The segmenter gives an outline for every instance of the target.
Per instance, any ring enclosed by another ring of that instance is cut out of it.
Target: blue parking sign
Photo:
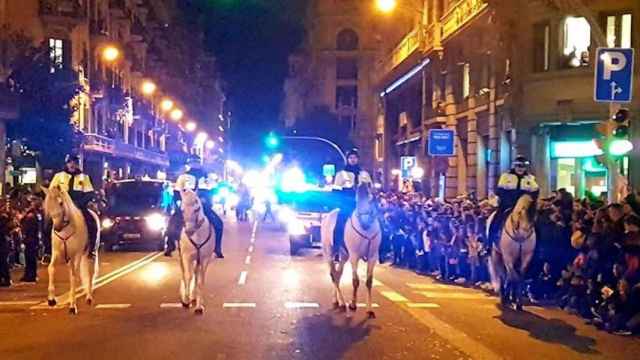
[[[454,130],[446,129],[429,129],[428,144],[428,155],[433,156],[444,156],[449,157],[455,155],[455,134]]]
[[[632,98],[633,82],[634,54],[634,49],[630,48],[598,48],[596,55],[594,100],[598,102],[630,102]]]

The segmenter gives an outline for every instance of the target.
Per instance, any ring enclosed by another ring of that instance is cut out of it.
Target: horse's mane
[[[513,214],[523,214],[531,223],[534,217],[535,211],[535,202],[532,196],[527,194],[523,194],[518,200],[514,207]]]
[[[79,210],[74,204],[69,194],[68,193],[57,188],[50,188],[49,191],[45,197],[44,204],[44,208],[45,214],[48,218],[49,216],[54,204],[52,203],[55,199],[59,197],[62,201],[62,205],[64,209],[65,213],[70,215],[79,212]]]
[[[364,200],[369,198],[370,193],[369,190],[369,186],[365,183],[360,183],[356,190],[356,197],[358,201]]]

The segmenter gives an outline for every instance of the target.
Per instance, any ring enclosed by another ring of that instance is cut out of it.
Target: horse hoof
[[[355,303],[351,303],[350,305],[349,303],[349,310],[354,311],[358,310],[357,309],[357,305]]]
[[[195,310],[195,315],[202,315],[204,314],[204,310],[203,308],[199,308]]]
[[[181,302],[183,308],[188,309],[190,307],[190,303]]]
[[[517,311],[521,311],[519,312],[523,311],[523,307],[522,304],[516,304],[515,306],[515,310]]]
[[[341,312],[343,313],[347,311],[347,306],[343,304],[344,305],[340,305],[338,309],[340,313]]]
[[[369,319],[375,319],[376,317],[375,312],[371,311],[367,311],[368,320]]]
[[[77,315],[77,309],[75,308],[69,308],[69,314],[72,315]]]
[[[93,299],[89,298],[86,299],[86,304],[90,306],[93,304]]]
[[[333,310],[337,310],[340,306],[338,302],[333,302],[332,305]]]
[[[53,307],[57,305],[57,301],[54,299],[48,299],[47,304],[48,302],[48,306]]]
[[[193,307],[197,306],[195,305],[197,304],[195,299],[191,301],[191,306]]]

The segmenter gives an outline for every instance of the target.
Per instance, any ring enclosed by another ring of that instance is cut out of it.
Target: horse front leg
[[[206,274],[209,262],[209,258],[202,263],[196,267],[196,284],[195,295],[196,303],[195,314],[200,315],[204,314],[203,292],[205,281],[205,274]]]
[[[89,260],[88,256],[83,255],[80,261],[80,272],[82,283],[86,291],[86,296],[85,300],[87,305],[91,306],[93,302],[93,281],[90,269]]]
[[[376,317],[375,313],[372,309],[372,298],[373,276],[374,270],[377,259],[370,257],[367,263],[367,276],[366,280],[367,294],[367,314],[369,319],[373,319]]]
[[[338,309],[343,312],[347,311],[346,310],[346,303],[340,287],[341,280],[344,269],[344,262],[341,261],[337,264],[334,263],[332,258],[328,262],[330,270],[330,274],[333,286],[334,286],[334,297],[335,301],[333,305],[334,309]]]
[[[349,309],[352,311],[356,311],[357,307],[357,293],[359,286],[360,280],[359,282],[358,267],[359,260],[356,259],[351,261],[352,269],[352,276],[353,294],[352,301],[349,305]]]
[[[54,281],[55,277],[55,264],[57,260],[56,254],[54,251],[47,269],[48,271],[49,282],[48,285],[48,292],[47,301],[48,305],[52,307],[57,304],[55,297],[55,285]]]
[[[73,315],[77,315],[76,290],[76,284],[78,273],[78,266],[74,260],[72,259],[67,265],[69,269],[70,292],[69,309],[69,314]]]
[[[189,308],[191,300],[190,297],[190,289],[192,273],[192,266],[191,262],[186,254],[182,253],[180,260],[181,265],[182,275],[180,287],[181,303],[184,309]]]

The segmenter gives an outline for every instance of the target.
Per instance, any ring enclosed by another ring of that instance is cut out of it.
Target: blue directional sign
[[[445,156],[449,157],[455,155],[455,134],[454,130],[446,129],[429,129],[428,144],[428,155],[433,156]]]
[[[416,166],[417,165],[417,161],[416,156],[402,156],[400,160],[401,160],[401,174],[402,178],[408,178],[410,177],[412,168]]]
[[[634,49],[628,48],[598,48],[597,53],[595,71],[595,84],[594,97],[596,102],[630,102],[632,98],[634,58]]]

